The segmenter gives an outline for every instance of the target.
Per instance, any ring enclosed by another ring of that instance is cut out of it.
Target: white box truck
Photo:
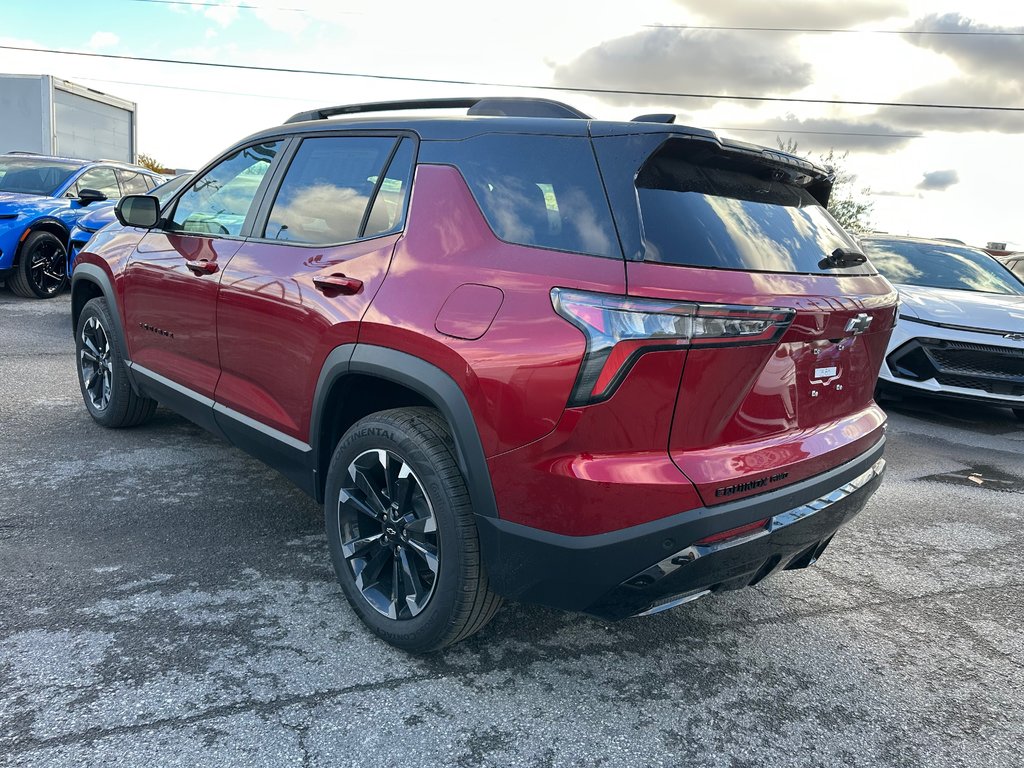
[[[0,74],[0,154],[16,151],[94,160],[102,159],[134,163],[136,159],[136,104],[53,76]]]

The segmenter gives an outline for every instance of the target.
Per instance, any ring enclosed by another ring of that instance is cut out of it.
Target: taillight
[[[610,397],[640,355],[650,351],[670,349],[765,344],[777,342],[792,321],[796,311],[790,309],[689,303],[653,299],[633,298],[553,287],[551,291],[552,304],[557,313],[582,331],[586,337],[586,349],[582,365],[568,405],[579,406],[599,402]]]

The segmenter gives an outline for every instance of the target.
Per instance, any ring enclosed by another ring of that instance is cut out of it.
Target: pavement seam
[[[168,717],[137,724],[116,726],[111,728],[93,727],[77,733],[45,739],[14,740],[7,749],[7,755],[15,756],[43,749],[90,743],[114,736],[126,735],[168,727],[178,729],[217,718],[249,713],[266,714],[275,713],[290,706],[318,704],[348,695],[373,691],[394,690],[408,685],[442,679],[441,674],[425,674],[355,685],[307,694],[297,694],[264,701],[246,701],[220,705],[183,717]]]

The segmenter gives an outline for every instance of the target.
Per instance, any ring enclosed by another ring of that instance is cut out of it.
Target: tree
[[[828,207],[829,213],[846,229],[855,233],[871,231],[871,215],[874,203],[864,197],[870,193],[870,188],[857,189],[855,185],[857,176],[845,169],[844,165],[849,155],[848,151],[838,155],[833,147],[826,153],[818,155],[818,162],[836,175]],[[777,145],[784,152],[809,158],[811,153],[799,153],[797,142],[791,138],[783,142],[781,137],[777,137]]]
[[[164,174],[170,174],[175,173],[173,169],[166,168],[163,164],[156,160],[154,157],[144,153],[140,153],[138,156],[137,165],[141,166],[157,173]]]

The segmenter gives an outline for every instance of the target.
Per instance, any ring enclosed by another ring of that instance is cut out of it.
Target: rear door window
[[[644,260],[685,266],[750,271],[813,274],[819,273],[870,274],[874,272],[868,263],[838,269],[824,260],[837,249],[859,252],[859,248],[819,203],[802,187],[789,181],[784,170],[717,153],[711,145],[693,140],[670,140],[645,163],[636,179],[645,247]]]
[[[585,137],[563,137],[535,135],[485,134],[463,142],[458,166],[492,229],[499,238],[510,243],[617,258],[622,256],[590,140]]]
[[[144,195],[149,192],[153,185],[151,179],[148,175],[136,172],[123,170],[118,170],[117,174],[124,195]]]
[[[338,244],[359,239],[362,235],[363,223],[378,180],[398,140],[394,137],[364,136],[332,136],[306,139],[302,142],[282,182],[264,229],[263,237],[267,239],[308,244]],[[389,231],[393,223],[390,211],[375,206],[373,220],[374,235]]]

